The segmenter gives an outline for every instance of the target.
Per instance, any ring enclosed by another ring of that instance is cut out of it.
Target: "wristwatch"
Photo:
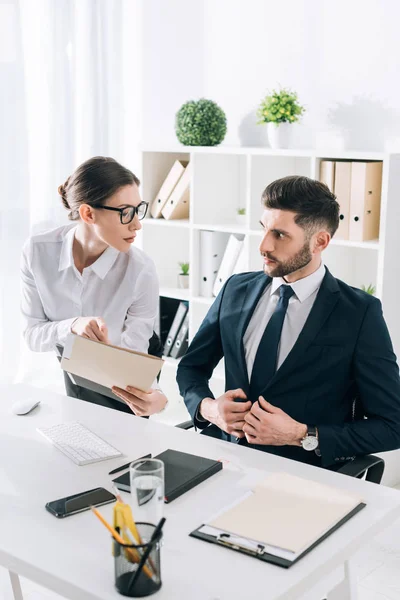
[[[318,439],[318,435],[316,427],[312,426],[307,426],[307,433],[304,438],[301,439],[301,444],[304,450],[308,451],[312,451],[317,449],[319,444]]]

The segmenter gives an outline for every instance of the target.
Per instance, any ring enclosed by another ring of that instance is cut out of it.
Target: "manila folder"
[[[111,389],[115,386],[125,389],[128,385],[147,392],[151,387],[163,364],[163,360],[154,356],[88,339],[77,335],[71,334],[67,339],[61,363],[62,369],[70,373],[84,378]]]

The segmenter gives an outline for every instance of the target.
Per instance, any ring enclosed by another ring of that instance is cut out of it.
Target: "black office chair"
[[[380,484],[383,475],[385,464],[383,459],[374,455],[366,455],[364,456],[358,456],[342,465],[336,472],[354,477],[360,478],[361,479],[365,477],[365,480],[378,484]],[[188,420],[175,426],[182,429],[188,430],[194,427],[193,420]]]

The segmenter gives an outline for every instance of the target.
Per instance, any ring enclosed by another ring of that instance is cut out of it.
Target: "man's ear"
[[[79,208],[79,211],[80,219],[86,223],[91,224],[95,223],[94,222],[94,211],[90,205],[86,204],[81,204]]]
[[[326,231],[321,231],[317,233],[316,233],[314,237],[313,249],[313,253],[320,252],[321,252],[326,249],[330,242],[331,238],[330,234]]]

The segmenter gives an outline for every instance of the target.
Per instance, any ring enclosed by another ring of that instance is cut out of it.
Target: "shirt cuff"
[[[63,320],[58,322],[56,330],[56,343],[57,343],[63,346],[65,345],[68,335],[72,333],[71,329],[72,325],[76,320],[78,318],[74,317],[74,318]]]

